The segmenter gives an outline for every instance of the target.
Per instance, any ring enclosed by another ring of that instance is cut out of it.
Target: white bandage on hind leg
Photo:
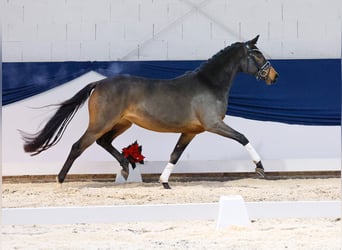
[[[251,157],[255,164],[256,163],[257,163],[261,161],[261,159],[259,155],[255,150],[253,146],[249,143],[245,145],[245,147],[249,153]]]
[[[170,176],[172,172],[175,165],[171,163],[168,163],[162,173],[160,177],[160,182],[163,183],[167,183]]]

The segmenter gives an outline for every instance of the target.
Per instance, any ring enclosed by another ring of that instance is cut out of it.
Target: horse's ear
[[[259,36],[258,34],[255,38],[250,41],[250,43],[255,45],[257,43]]]

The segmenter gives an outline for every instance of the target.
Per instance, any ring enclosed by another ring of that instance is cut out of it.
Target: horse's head
[[[265,58],[258,48],[256,46],[257,41],[259,37],[259,35],[253,39],[249,41],[245,42],[245,49],[247,54],[245,63],[244,63],[242,68],[244,72],[254,75],[257,79],[258,80],[262,79],[263,80],[269,85],[275,82],[276,82],[277,78],[278,78],[278,74],[269,61],[265,59]]]

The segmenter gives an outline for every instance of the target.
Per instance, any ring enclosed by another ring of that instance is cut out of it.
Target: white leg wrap
[[[175,165],[171,163],[168,163],[162,173],[160,177],[160,182],[163,183],[168,183],[169,176],[170,176],[172,172]]]
[[[255,150],[253,146],[249,143],[245,145],[245,147],[249,153],[251,157],[254,162],[255,163],[259,163],[257,162],[261,161],[261,159],[259,155]]]

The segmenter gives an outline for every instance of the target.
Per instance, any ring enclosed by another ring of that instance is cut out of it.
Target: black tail
[[[43,129],[39,131],[35,134],[28,134],[24,132],[21,132],[24,142],[25,140],[24,148],[25,152],[31,152],[31,155],[36,155],[58,143],[62,136],[66,128],[78,110],[88,98],[92,90],[97,85],[97,81],[89,84],[81,90],[71,98],[58,105],[59,107],[57,111],[54,115],[46,124]]]

